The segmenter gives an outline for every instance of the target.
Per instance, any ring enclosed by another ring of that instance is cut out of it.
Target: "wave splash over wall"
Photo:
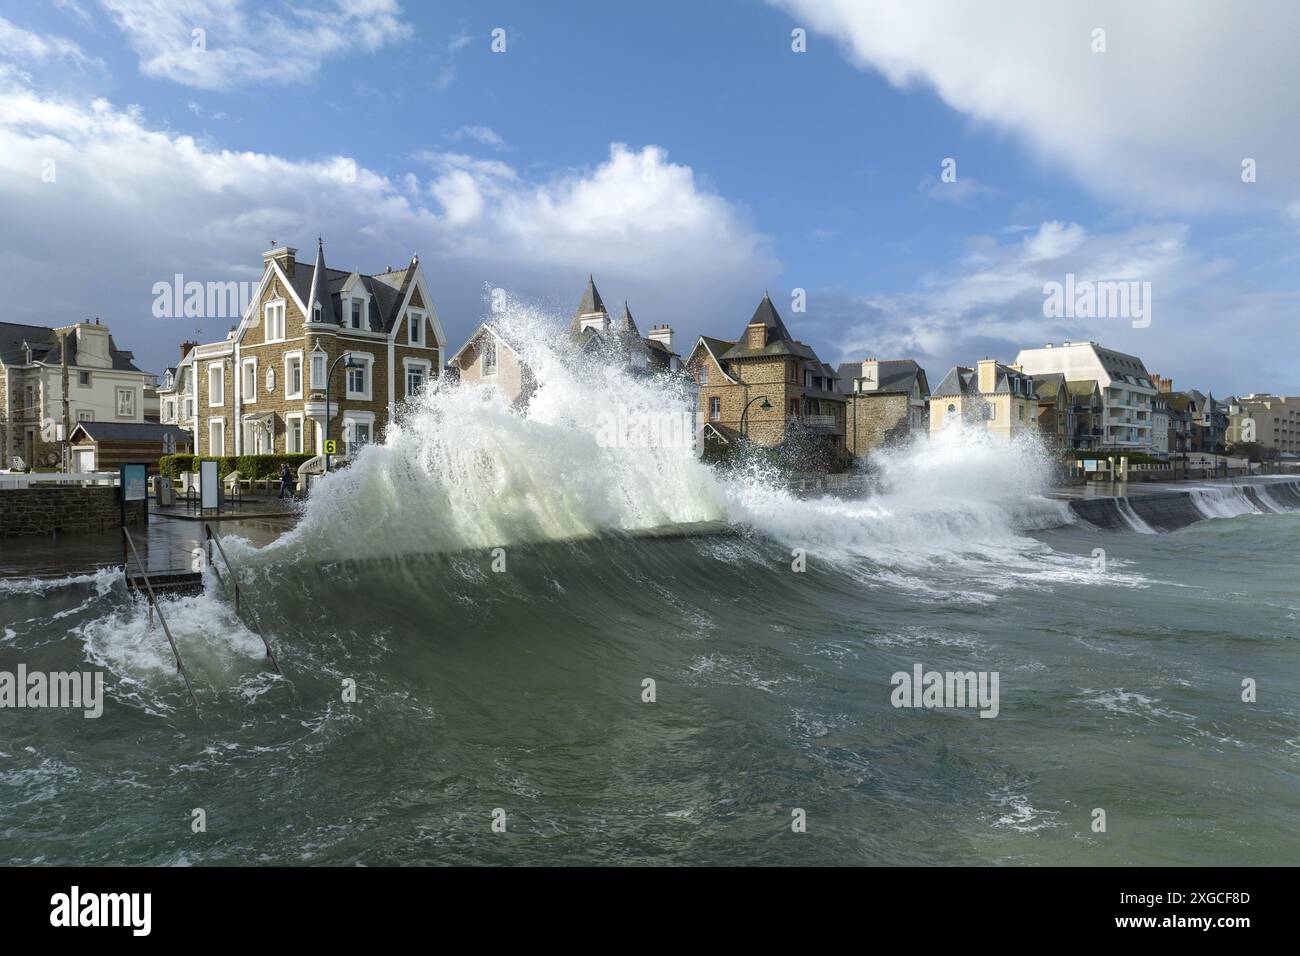
[[[891,563],[968,550],[999,550],[1026,543],[1019,532],[1069,523],[1069,509],[1042,496],[1051,478],[1046,456],[1033,440],[1008,444],[979,429],[957,428],[872,457],[879,489],[866,499],[798,499],[759,467],[724,476],[699,460],[692,446],[697,410],[691,388],[660,376],[640,376],[572,349],[546,314],[513,300],[495,321],[522,353],[538,384],[526,407],[515,407],[492,385],[439,382],[404,407],[382,443],[366,447],[353,462],[317,485],[297,529],[263,551],[304,550],[319,558],[356,559],[476,549],[664,529],[706,522],[744,528],[787,542],[803,542],[834,553],[864,555]]]

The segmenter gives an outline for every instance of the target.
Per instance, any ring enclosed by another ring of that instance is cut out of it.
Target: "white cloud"
[[[506,145],[505,140],[490,127],[479,125],[467,125],[460,128],[450,137],[458,141],[468,139],[473,140],[481,144],[502,150]]]
[[[42,63],[53,60],[63,60],[79,64],[96,62],[86,55],[76,42],[63,37],[39,34],[25,29],[0,16],[0,57],[31,63]]]
[[[567,312],[573,308],[589,271],[612,299],[628,298],[642,321],[715,326],[717,315],[747,316],[764,284],[779,269],[767,242],[725,198],[699,184],[690,167],[672,162],[661,148],[615,145],[593,166],[543,178],[527,177],[506,163],[451,153],[420,153],[412,170],[385,177],[344,156],[300,160],[264,153],[224,150],[149,125],[139,111],[118,109],[103,99],[91,103],[49,98],[12,84],[0,87],[0,192],[6,196],[6,228],[0,236],[0,269],[50,293],[10,308],[14,321],[45,321],[97,314],[110,321],[123,344],[157,367],[172,359],[172,342],[193,334],[192,322],[161,330],[150,316],[151,285],[180,271],[201,281],[252,279],[260,272],[260,255],[271,239],[302,246],[323,233],[328,261],[339,267],[379,270],[418,251],[430,276],[440,314],[452,338],[466,334],[483,313],[482,290],[486,281]],[[41,181],[45,160],[55,161],[56,182]],[[203,335],[225,332],[220,322]]]
[[[1288,0],[1261,0],[1247,4],[1223,0],[1204,0],[1189,8],[1182,3],[1099,0],[1087,4],[1013,0],[990,3],[955,3],[943,0],[769,0],[790,12],[796,22],[834,40],[857,66],[878,71],[899,88],[931,88],[947,105],[979,122],[1018,135],[1048,167],[1056,167],[1102,197],[1157,210],[1266,209],[1277,211],[1300,194],[1300,99],[1286,93],[1300,84],[1300,59],[1293,54],[1294,38],[1300,34],[1300,6]],[[1253,186],[1241,183],[1241,161],[1256,158],[1260,176]],[[1092,30],[1106,30],[1106,53],[1092,53]]]
[[[313,6],[296,5],[288,17],[240,0],[100,0],[139,57],[142,73],[199,89],[220,90],[261,83],[286,84],[312,80],[330,56],[358,49],[372,51],[407,38],[412,33],[396,0],[333,0]]]

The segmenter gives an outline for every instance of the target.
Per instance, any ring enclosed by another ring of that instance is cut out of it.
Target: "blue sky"
[[[646,5],[562,2],[398,4],[392,0],[308,0],[293,4],[208,0],[61,0],[49,5],[0,4],[0,204],[8,207],[0,248],[5,275],[27,275],[44,296],[8,298],[8,320],[59,324],[98,314],[151,371],[170,365],[183,337],[219,338],[230,320],[158,319],[150,314],[154,281],[255,279],[270,239],[295,245],[304,259],[321,233],[330,265],[375,272],[419,252],[454,350],[484,314],[484,288],[502,286],[567,318],[590,271],[611,307],[627,298],[641,325],[671,323],[683,353],[699,333],[734,338],[767,288],[792,330],[829,361],[912,356],[938,380],[950,365],[1066,339],[1093,339],[1138,354],[1182,388],[1298,393],[1295,266],[1300,170],[1291,168],[1300,122],[1283,91],[1294,88],[1294,11],[1286,5],[1199,2],[1193,19],[1169,4],[995,4],[724,0]],[[1041,285],[1066,276],[1152,282],[1152,325],[1135,329],[1125,318],[1047,320]],[[1258,182],[1241,183],[1240,161],[1257,160]],[[943,159],[956,159],[957,182],[938,180]],[[807,312],[791,312],[792,289],[806,289]],[[807,53],[792,51],[792,29],[807,30]],[[505,30],[505,52],[490,49],[496,28]],[[1107,49],[1094,50],[1096,27],[1106,29]],[[193,50],[193,29],[204,29],[204,50]],[[58,177],[41,180],[50,159]]]

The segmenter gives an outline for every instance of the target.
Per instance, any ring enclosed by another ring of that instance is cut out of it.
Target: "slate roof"
[[[80,421],[73,432],[74,437],[78,430],[82,431],[93,441],[162,442],[165,435],[170,434],[175,438],[178,444],[192,444],[191,436],[179,427],[148,422],[136,423],[100,422]]]
[[[25,364],[24,342],[31,346],[33,361],[56,365],[62,364],[62,356],[58,337],[52,327],[39,326],[0,322],[0,364],[13,365]],[[142,372],[134,363],[133,352],[119,349],[110,333],[109,338],[109,351],[112,369],[119,371]],[[77,367],[77,342],[74,334],[69,334],[66,339],[69,347],[69,366]]]
[[[810,347],[792,338],[766,292],[753,316],[739,338],[721,358],[731,360],[784,355],[789,355],[821,363]],[[761,348],[753,349],[748,347],[748,327],[757,324],[765,326],[765,343]]]
[[[1040,400],[1055,400],[1062,386],[1066,385],[1066,379],[1062,373],[1046,373],[1032,376],[1035,393]]]
[[[594,284],[594,277],[589,275],[589,279],[582,298],[570,326],[570,331],[576,333],[581,330],[581,319],[585,316],[602,315],[609,316],[599,293]]]
[[[971,382],[975,375],[974,369],[968,367],[954,366],[934,390],[931,396],[937,398],[963,396],[971,392]]]
[[[910,392],[918,377],[924,375],[923,369],[913,360],[881,360],[878,364],[878,385],[874,392]],[[846,362],[838,365],[839,390],[846,394],[853,394],[854,381],[862,377],[862,362]]]
[[[375,275],[358,274],[361,284],[371,296],[371,307],[368,312],[368,330],[376,332],[390,333],[397,320],[401,305],[416,275],[419,260],[413,257],[407,267]],[[318,250],[317,265],[309,265],[299,261],[295,262],[294,274],[289,281],[298,297],[311,311],[310,301],[318,267],[322,267],[327,280],[329,304],[325,306],[325,298],[321,299],[325,321],[344,322],[351,317],[342,315],[341,290],[354,273],[324,266],[323,249]]]

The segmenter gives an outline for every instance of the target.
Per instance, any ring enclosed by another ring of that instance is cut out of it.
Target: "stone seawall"
[[[1300,482],[1279,482],[1266,485],[1222,485],[1209,489],[1163,491],[1125,496],[1101,497],[1069,500],[1070,507],[1081,519],[1100,528],[1123,531],[1175,531],[1210,517],[1197,503],[1193,493],[1225,496],[1239,495],[1241,501],[1250,503],[1259,514],[1300,510]]]
[[[121,508],[116,487],[104,486],[83,487],[50,485],[50,486],[0,490],[0,538],[60,534],[81,534],[111,531],[121,526]],[[143,524],[147,502],[132,502],[128,507],[127,520],[129,525]]]

